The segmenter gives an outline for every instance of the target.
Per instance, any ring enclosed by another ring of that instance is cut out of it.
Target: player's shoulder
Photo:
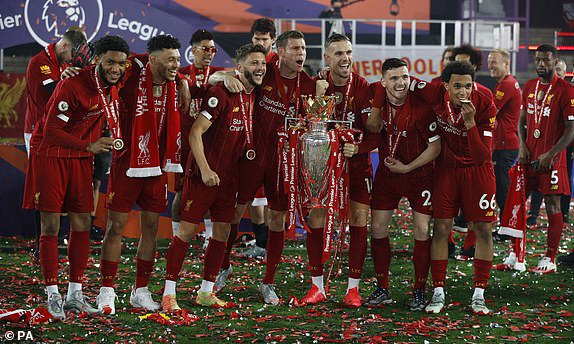
[[[523,88],[526,89],[534,88],[539,79],[538,78],[534,78],[529,80],[525,83]]]
[[[571,92],[572,90],[573,85],[569,82],[564,79],[560,78],[557,78],[556,83],[556,87],[560,89],[565,89]]]
[[[136,55],[131,55],[128,59],[128,66],[126,66],[126,71],[129,69],[135,69],[140,70],[145,67],[149,60],[149,55],[147,54],[134,54]]]
[[[511,90],[513,89],[520,90],[520,86],[518,82],[514,77],[513,75],[509,74],[499,82],[497,85],[499,89]]]
[[[73,94],[77,94],[89,88],[94,84],[93,80],[93,76],[95,66],[90,66],[79,71],[79,73],[75,76],[63,79],[62,81],[58,83],[58,87],[63,91]]]
[[[210,72],[213,73],[218,71],[222,71],[225,70],[225,67],[217,66],[211,66],[210,68]]]
[[[179,73],[186,74],[190,74],[191,69],[191,65],[186,65],[188,66],[180,67],[178,70]]]
[[[45,51],[41,51],[30,59],[26,70],[30,73],[47,75],[51,75],[55,69],[59,68],[59,66],[54,64]]]
[[[230,100],[235,94],[227,90],[224,85],[222,81],[208,88],[205,94],[204,101],[207,101],[207,105],[213,108],[221,104],[224,104]]]
[[[356,73],[352,72],[353,78],[353,82],[356,89],[358,89],[369,88],[370,86],[369,82],[362,76]]]
[[[314,83],[316,82],[314,78],[309,75],[306,71],[302,71],[300,74],[301,82],[304,83]]]

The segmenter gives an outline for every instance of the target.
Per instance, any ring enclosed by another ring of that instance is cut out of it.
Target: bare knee
[[[433,230],[433,240],[439,241],[444,240],[448,240],[448,237],[450,233],[452,225],[452,220],[441,220],[435,219],[435,222]]]
[[[41,212],[41,231],[42,235],[51,236],[57,236],[59,229],[60,222],[59,224],[60,213],[55,213]]]
[[[270,218],[269,229],[272,231],[279,232],[284,231],[285,216],[285,212],[275,211],[271,211],[270,214]]]
[[[428,223],[415,223],[413,228],[414,232],[414,236],[415,240],[420,241],[424,241],[428,239],[429,239],[429,227]]]
[[[490,223],[475,223],[473,227],[473,228],[477,241],[488,242],[492,240],[492,232]]]

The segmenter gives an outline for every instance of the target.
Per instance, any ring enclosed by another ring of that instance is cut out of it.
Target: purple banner
[[[189,64],[192,60],[191,50],[189,46],[189,40],[193,32],[200,28],[169,13],[134,0],[28,0],[24,1],[4,1],[0,9],[0,49],[35,42],[44,46],[58,40],[61,35],[69,26],[79,26],[85,28],[89,41],[94,41],[107,34],[121,36],[127,41],[132,52],[141,53],[146,51],[147,43],[151,37],[161,34],[171,34],[179,38],[182,45],[182,66]],[[220,46],[215,57],[214,65],[230,67],[234,65],[231,59]]]

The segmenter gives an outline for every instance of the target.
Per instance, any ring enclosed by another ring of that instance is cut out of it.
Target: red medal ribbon
[[[278,87],[282,102],[284,105],[286,110],[285,117],[290,117],[289,108],[290,110],[290,101],[286,91],[284,83],[277,67],[275,71],[275,82]],[[297,79],[295,92],[296,94],[296,101],[295,112],[294,116],[297,116],[299,114],[300,100],[300,73],[297,73]]]
[[[245,128],[245,132],[247,144],[247,150],[253,150],[254,145],[253,142],[253,114],[254,94],[248,94],[249,100],[249,111],[246,111],[245,106],[246,106],[243,97],[244,92],[240,92],[240,101],[243,123]]]
[[[341,120],[346,121],[346,116],[348,107],[349,99],[350,92],[353,78],[353,73],[350,73],[349,77],[347,78],[345,95],[342,101],[343,104],[342,111],[338,113],[340,113],[340,116],[336,116],[336,118],[340,118]],[[328,78],[329,80],[329,85],[333,85],[333,91],[335,86],[330,73],[329,74]]]
[[[118,87],[115,85],[111,85],[109,94],[110,98],[109,103],[102,87],[99,75],[98,76],[97,66],[94,70],[94,77],[98,93],[105,112],[107,122],[110,128],[111,133],[113,138],[122,138],[121,131],[119,121],[119,96]]]
[[[449,113],[449,119],[454,127],[460,120],[462,117],[462,111],[459,115],[455,120],[454,115],[454,111],[452,110],[452,106],[450,101],[451,100],[447,101],[447,109]]]
[[[388,114],[387,127],[387,132],[389,151],[389,156],[394,157],[403,132],[407,129],[408,122],[410,115],[410,111],[407,111],[407,115],[403,117],[403,112],[405,112],[405,107],[409,105],[407,104],[408,100],[407,99],[400,109],[395,109],[395,116],[392,116],[392,109],[391,104],[387,99],[387,110]],[[393,136],[397,136],[393,143]]]
[[[539,107],[538,91],[540,83],[540,79],[538,79],[536,85],[534,95],[534,117],[535,123],[534,127],[535,130],[540,128],[541,119],[543,114],[546,101],[549,94],[552,88],[555,83],[557,77],[555,76],[552,81],[544,95],[541,106]]]

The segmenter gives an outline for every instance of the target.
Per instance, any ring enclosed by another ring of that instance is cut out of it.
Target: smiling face
[[[468,74],[461,75],[457,74],[452,74],[449,82],[444,84],[447,91],[449,95],[451,103],[456,107],[460,107],[462,104],[461,100],[464,101],[469,99],[471,94],[472,90],[473,83],[472,76]]]
[[[490,74],[490,76],[498,80],[500,80],[505,77],[509,69],[508,65],[509,61],[504,58],[500,53],[496,52],[491,52],[488,56],[488,67]]]
[[[127,64],[127,54],[123,52],[117,51],[108,51],[100,55],[96,56],[95,60],[97,64],[98,71],[101,78],[106,84],[110,85],[114,85],[118,83],[122,78],[124,76]]]
[[[265,55],[260,52],[253,52],[248,55],[243,62],[238,63],[237,68],[240,74],[240,79],[244,84],[245,86],[250,88],[258,86],[262,84],[263,78],[266,72],[266,62]]]
[[[352,50],[352,46],[350,42],[345,40],[344,40],[331,43],[327,49],[324,56],[330,71],[333,76],[334,77],[345,80],[348,78],[351,72],[352,58],[353,60]]]
[[[305,40],[301,38],[289,38],[285,47],[279,47],[278,52],[281,66],[284,66],[288,71],[293,72],[302,72],[306,57],[306,49]]]
[[[198,68],[205,68],[211,65],[212,61],[217,50],[213,40],[203,40],[197,43],[192,46],[192,52],[194,56],[194,65]]]
[[[150,60],[152,75],[155,83],[159,82],[160,83],[167,80],[171,81],[175,80],[180,63],[180,54],[178,49],[163,49],[160,51],[155,51],[150,54]]]
[[[383,78],[381,79],[381,83],[386,90],[386,93],[390,102],[393,104],[398,105],[402,104],[405,100],[407,96],[408,92],[408,86],[410,82],[410,78],[408,69],[404,66],[401,67],[390,69],[384,72]]]

